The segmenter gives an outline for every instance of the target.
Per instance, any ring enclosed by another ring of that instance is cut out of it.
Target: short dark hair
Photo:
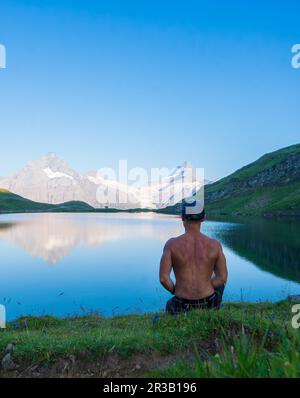
[[[202,210],[204,211],[200,214],[194,215],[182,215],[182,220],[184,221],[197,222],[201,221],[200,222],[204,220],[205,218],[205,210]]]

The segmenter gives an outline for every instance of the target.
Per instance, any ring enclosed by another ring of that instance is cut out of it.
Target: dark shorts
[[[223,294],[226,285],[222,285],[221,287],[217,288],[213,294],[205,298],[197,300],[191,300],[180,298],[175,296],[168,301],[166,305],[166,312],[172,315],[178,314],[179,313],[186,312],[192,309],[219,309],[221,305]]]

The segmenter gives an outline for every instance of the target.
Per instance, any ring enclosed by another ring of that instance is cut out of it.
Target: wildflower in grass
[[[21,326],[17,323],[15,323],[11,326],[13,326],[13,329],[19,329],[20,327]]]
[[[161,317],[157,314],[154,314],[152,318],[152,322],[154,326],[155,325],[159,322],[160,318]]]

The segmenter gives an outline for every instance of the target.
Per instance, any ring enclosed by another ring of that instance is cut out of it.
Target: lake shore
[[[292,304],[286,300],[275,303],[225,303],[220,311],[194,311],[188,314],[175,317],[167,316],[163,313],[140,315],[131,315],[108,318],[104,318],[96,314],[79,317],[60,319],[49,316],[37,317],[24,317],[8,324],[6,329],[0,331],[0,359],[4,356],[7,345],[13,342],[15,347],[11,357],[16,368],[9,371],[0,370],[0,377],[194,377],[300,377],[300,363],[299,359],[300,337],[299,330],[292,328]]]

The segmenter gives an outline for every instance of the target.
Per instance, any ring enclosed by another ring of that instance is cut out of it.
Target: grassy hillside
[[[205,186],[205,205],[208,216],[226,215],[257,216],[273,217],[276,216],[293,216],[300,217],[300,143],[265,155],[260,158],[256,161],[238,170],[232,174],[212,184]],[[164,209],[163,212],[176,214],[180,212],[180,205],[177,205]]]
[[[300,143],[265,155],[256,161],[244,167],[227,177],[217,182],[206,187],[205,191],[206,205],[207,209],[210,214],[251,215],[265,215],[263,216],[285,215],[300,216]]]
[[[8,212],[35,211],[40,211],[38,210],[44,211],[49,210],[53,208],[53,206],[45,204],[38,203],[25,199],[6,190],[0,189],[0,213]]]
[[[0,188],[0,214],[3,213],[41,212],[87,212],[106,213],[129,212],[135,213],[138,212],[149,212],[152,210],[146,209],[139,209],[121,210],[113,208],[103,208],[97,209],[84,202],[78,201],[71,201],[60,204],[55,205],[35,202],[24,198],[8,191]]]
[[[63,204],[59,205],[54,205],[34,202],[12,193],[4,189],[0,189],[0,213],[4,213],[31,212],[41,212],[56,211],[60,212],[85,211],[91,211],[95,209],[84,202],[75,201],[71,202],[67,202]]]
[[[238,170],[232,174],[209,186],[209,192],[215,191],[223,187],[234,180],[246,180],[266,170],[270,170],[274,168],[287,159],[293,155],[300,155],[300,144],[296,144],[264,155],[260,158],[252,163],[249,164]],[[297,171],[300,172],[300,170]]]
[[[244,216],[249,215],[261,215],[266,217],[281,216],[291,216],[300,217],[300,181],[298,181],[288,185],[278,186],[262,187],[239,193],[233,192],[232,197],[228,197],[224,199],[211,201],[207,199],[207,207],[208,214],[213,215],[221,214],[222,215],[240,215]]]
[[[0,330],[0,359],[4,354],[5,348],[10,341],[16,344],[13,359],[18,368],[14,371],[8,372],[0,371],[0,376],[21,377],[162,377],[300,377],[300,363],[299,359],[300,339],[299,331],[291,326],[291,303],[286,301],[275,304],[246,304],[227,304],[219,311],[202,310],[175,317],[167,316],[163,313],[105,318],[98,315],[88,315],[83,317],[60,319],[45,316],[40,318],[25,317],[13,322],[4,330]]]

